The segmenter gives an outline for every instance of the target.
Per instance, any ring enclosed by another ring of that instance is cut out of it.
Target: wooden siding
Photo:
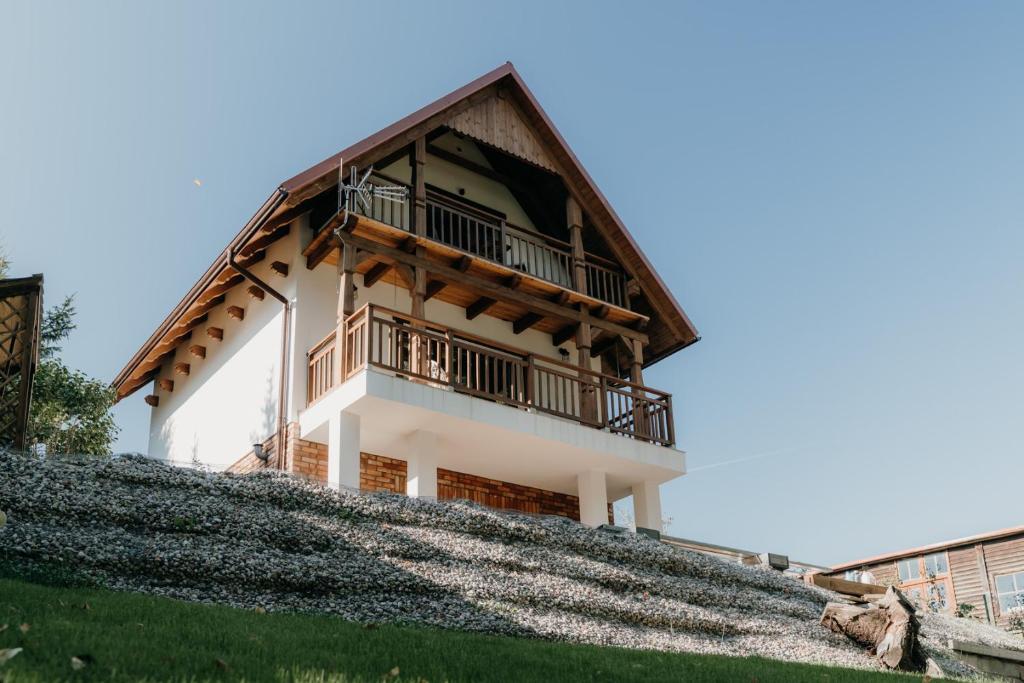
[[[1024,535],[1010,538],[984,544],[984,554],[989,576],[989,589],[991,593],[997,619],[1000,624],[1005,624],[1007,618],[999,609],[995,583],[996,576],[1024,571]]]
[[[949,563],[957,604],[970,604],[974,606],[974,614],[982,619],[985,615],[985,609],[984,594],[988,589],[984,578],[979,570],[978,561],[978,553],[974,545],[948,550]]]
[[[877,583],[899,585],[896,563],[900,560],[946,551],[952,584],[951,607],[961,604],[970,604],[974,606],[973,617],[982,620],[986,620],[985,595],[989,596],[993,617],[998,625],[1007,626],[1007,617],[1000,612],[994,577],[1024,571],[1024,532],[1011,535],[989,540],[979,537],[970,542],[951,545],[944,548],[940,545],[917,549],[902,555],[892,555],[885,561],[868,563],[852,568],[871,571]],[[843,577],[846,569],[827,573],[831,576]]]
[[[446,122],[450,128],[553,172],[558,171],[542,144],[537,140],[530,127],[518,114],[514,105],[499,93],[478,103],[466,110],[453,114]]]

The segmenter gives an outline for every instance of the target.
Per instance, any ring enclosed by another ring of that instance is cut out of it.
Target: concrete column
[[[340,412],[331,416],[329,423],[328,448],[328,486],[336,490],[340,488],[360,489],[360,416],[348,413]]]
[[[438,440],[436,434],[421,430],[413,433],[409,438],[411,449],[410,455],[407,461],[407,479],[406,494],[411,497],[437,497],[437,482]]]
[[[662,527],[662,514],[660,498],[660,489],[658,484],[654,482],[642,482],[632,486],[635,525],[639,528],[644,528],[654,530],[660,533],[664,531]]]
[[[578,476],[578,492],[580,511],[580,521],[587,526],[595,527],[608,523],[608,503],[605,473],[601,471],[591,471],[582,472]]]

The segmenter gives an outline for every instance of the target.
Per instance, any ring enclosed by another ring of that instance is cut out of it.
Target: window
[[[947,558],[945,553],[934,553],[924,557],[925,573],[928,577],[934,577],[947,574],[948,570]]]
[[[997,594],[1000,610],[1003,613],[1016,608],[1024,608],[1024,572],[1017,572],[1019,573],[997,576],[995,577]]]
[[[949,608],[948,599],[947,587],[945,582],[939,581],[929,584],[928,589],[928,601],[927,606],[931,612],[940,612],[945,611]]]
[[[948,559],[945,551],[904,559],[895,562],[901,588],[906,596],[920,609],[936,612],[949,612],[953,602],[953,591],[949,573]],[[1024,588],[1024,577],[1022,577],[1022,588]]]
[[[860,581],[860,570],[847,570],[844,575],[845,580],[856,582]]]
[[[921,574],[919,558],[912,558],[901,560],[897,563],[897,567],[899,578],[902,583],[917,580],[921,578]]]

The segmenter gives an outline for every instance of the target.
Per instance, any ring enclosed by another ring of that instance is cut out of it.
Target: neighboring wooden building
[[[1024,610],[1024,526],[1012,528],[905,550],[833,566],[826,574],[860,581],[865,571],[875,578],[870,582],[899,587],[923,609],[954,614],[959,605],[973,605],[972,616],[1006,627],[1012,609]]]
[[[610,502],[633,495],[638,526],[661,529],[659,485],[685,473],[685,459],[677,444],[671,396],[646,385],[644,369],[698,340],[697,331],[510,63],[505,65],[282,183],[113,381],[119,400],[152,383],[150,455],[241,471],[270,465],[350,488],[403,491],[410,495],[467,498],[495,506],[575,517],[592,526],[607,521]],[[405,192],[405,202],[383,200],[377,190],[366,202],[338,182],[359,181],[371,167],[367,181],[381,192]]]

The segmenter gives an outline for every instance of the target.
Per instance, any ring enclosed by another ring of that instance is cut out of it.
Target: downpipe
[[[268,293],[283,305],[282,335],[279,376],[279,385],[278,408],[276,438],[277,468],[283,471],[285,456],[287,413],[287,400],[289,373],[289,350],[291,346],[291,328],[292,304],[289,299],[238,262],[235,257],[242,244],[228,248],[225,252],[227,265],[248,280]],[[276,206],[265,214],[255,232],[270,218]],[[278,203],[283,202],[285,197],[283,195]]]

